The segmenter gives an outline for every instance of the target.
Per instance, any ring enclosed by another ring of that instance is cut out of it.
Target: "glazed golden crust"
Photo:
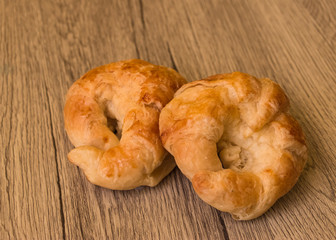
[[[68,154],[69,160],[81,168],[92,183],[108,188],[120,190],[131,189],[143,185],[153,186],[159,183],[175,166],[173,159],[166,154],[159,137],[158,120],[161,109],[172,99],[175,91],[185,83],[185,79],[172,69],[151,64],[141,60],[135,59],[108,64],[91,70],[74,83],[68,91],[64,111],[65,128],[70,140],[76,148]],[[120,142],[116,135],[121,135]]]
[[[216,75],[186,84],[177,91],[173,100],[162,110],[159,123],[161,138],[164,146],[174,157],[179,168],[191,181],[196,192],[203,200],[221,211],[230,212],[235,219],[246,220],[258,217],[270,208],[276,200],[288,192],[295,184],[305,164],[307,156],[304,137],[300,126],[288,113],[289,101],[280,86],[268,79],[258,79],[247,74],[236,72],[235,73]]]

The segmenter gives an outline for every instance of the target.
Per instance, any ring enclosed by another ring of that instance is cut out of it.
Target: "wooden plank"
[[[336,234],[335,179],[336,121],[335,75],[335,3],[328,1],[223,1],[169,0],[161,1],[139,0],[119,1],[97,0],[80,3],[73,1],[1,1],[0,6],[0,59],[1,93],[0,116],[1,130],[0,207],[1,211],[0,239],[9,239],[182,239],[331,239]],[[90,185],[80,170],[68,162],[66,156],[72,147],[64,131],[62,111],[67,90],[73,82],[91,68],[111,62],[130,58],[139,58],[175,68],[190,81],[214,74],[239,70],[261,77],[269,77],[278,82],[289,95],[292,105],[292,113],[301,123],[307,138],[310,156],[307,166],[298,183],[291,192],[277,202],[265,215],[252,221],[238,222],[232,219],[229,214],[219,212],[201,201],[194,192],[189,181],[176,169],[154,189],[146,187],[129,191],[113,191]]]
[[[42,23],[39,18],[39,12],[36,3],[20,2],[6,1],[1,8],[1,68],[1,145],[1,185],[1,219],[0,238],[4,239],[55,238],[62,238],[61,203],[59,188],[59,179],[58,170],[50,126],[50,113],[46,96],[44,79],[48,70],[40,60],[44,55],[39,46],[42,37],[40,32]],[[25,8],[25,15],[21,10]]]

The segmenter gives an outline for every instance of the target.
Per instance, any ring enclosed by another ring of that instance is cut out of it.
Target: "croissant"
[[[161,138],[164,146],[175,158],[177,165],[184,175],[191,181],[195,191],[202,200],[219,210],[231,213],[234,218],[240,220],[247,220],[255,218],[261,215],[271,207],[278,199],[289,191],[297,181],[304,167],[307,157],[307,150],[303,133],[297,121],[288,114],[289,100],[279,85],[268,79],[259,79],[244,73],[236,72],[230,74],[220,74],[186,84],[175,93],[174,99],[162,109],[159,122]]]
[[[73,84],[67,94],[64,113],[65,128],[70,140],[76,148],[67,155],[70,161],[81,168],[90,182],[103,187],[118,190],[131,189],[142,185],[155,186],[176,166],[174,160],[164,149],[160,140],[158,123],[160,111],[173,97],[176,90],[186,82],[184,78],[172,69],[161,66],[157,66],[141,60],[134,59],[109,64],[92,69]]]

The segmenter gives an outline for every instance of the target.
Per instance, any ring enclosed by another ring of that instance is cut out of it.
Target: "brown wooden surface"
[[[334,239],[336,235],[336,204],[335,200],[336,172],[336,82],[335,78],[336,60],[336,2],[329,0],[286,0],[222,1],[218,0],[202,1],[193,0],[87,1],[65,0],[46,1],[42,0],[0,0],[0,151],[1,155],[0,176],[0,202],[1,208],[0,239]],[[80,170],[68,162],[66,155],[73,148],[64,131],[62,111],[67,90],[73,82],[91,68],[111,62],[130,58],[140,58],[158,64],[174,67],[190,81],[214,74],[238,70],[260,77],[269,77],[279,83],[290,97],[292,113],[300,122],[306,135],[310,157],[307,165],[299,181],[292,191],[282,198],[263,216],[251,221],[237,222],[228,214],[217,211],[200,200],[194,192],[188,180],[176,169],[155,188],[146,187],[129,191],[113,191],[94,186],[88,182]]]

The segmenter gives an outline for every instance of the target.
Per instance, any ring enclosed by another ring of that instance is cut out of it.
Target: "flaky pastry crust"
[[[175,166],[174,160],[164,149],[160,140],[158,123],[160,111],[173,97],[176,90],[187,81],[173,69],[154,65],[142,60],[133,59],[109,64],[91,70],[73,84],[67,94],[64,110],[65,129],[71,141],[76,148],[68,154],[69,160],[80,167],[84,172],[90,182],[103,187],[119,190],[131,189],[143,185],[153,186],[159,183]],[[120,141],[116,135],[121,135]]]
[[[247,74],[235,72],[230,74],[220,74],[186,84],[177,91],[173,100],[162,110],[159,123],[161,138],[165,148],[173,155],[179,168],[191,181],[196,192],[201,199],[219,210],[231,213],[235,219],[246,220],[258,217],[270,208],[278,199],[289,191],[297,181],[304,167],[307,157],[307,151],[303,134],[299,125],[288,113],[289,102],[285,94],[279,85],[268,79],[258,79]]]

